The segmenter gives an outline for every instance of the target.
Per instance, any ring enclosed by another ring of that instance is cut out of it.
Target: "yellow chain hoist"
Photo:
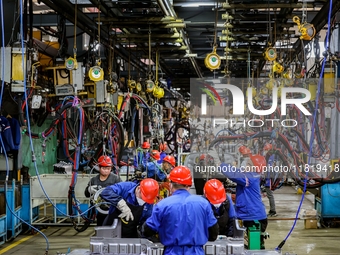
[[[313,39],[316,34],[316,31],[314,25],[306,22],[302,24],[300,23],[300,19],[298,16],[294,16],[292,20],[293,20],[293,22],[297,24],[299,31],[301,34],[300,39],[303,40],[307,40],[309,41]]]

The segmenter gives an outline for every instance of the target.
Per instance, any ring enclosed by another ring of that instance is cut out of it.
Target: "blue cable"
[[[3,1],[1,0],[0,3],[0,8],[1,12],[0,14],[1,18],[2,44],[2,56],[1,61],[2,69],[2,73],[4,76],[5,56],[5,51],[4,53],[5,47],[5,36],[4,31],[5,31],[4,27],[3,10]],[[6,205],[8,209],[9,209],[13,216],[20,220],[22,222],[26,224],[39,233],[45,238],[47,245],[47,251],[49,246],[49,245],[47,237],[39,230],[28,223],[26,222],[15,213],[9,205],[6,198]],[[3,148],[6,164],[6,173],[5,190],[5,194],[7,190],[7,184],[9,176],[9,165],[8,158],[5,147],[3,141],[1,134],[0,137],[0,141],[2,150]],[[2,83],[0,97],[0,112],[2,109],[2,99],[4,88],[4,80],[2,80]],[[22,17],[22,0],[20,5],[21,9],[21,19]],[[22,22],[21,25],[22,27]]]
[[[24,25],[23,18],[23,3],[24,2],[20,1],[20,32],[21,38],[22,58],[22,70],[26,70],[25,67],[25,63],[24,61],[25,57],[23,49],[24,49],[24,36],[23,23]],[[24,88],[25,100],[26,106],[28,106],[27,95],[27,82],[25,72],[24,74]],[[35,229],[39,233],[43,236],[46,241],[46,253],[49,249],[49,242],[47,237],[39,230]],[[30,127],[29,116],[28,107],[25,107],[26,109],[27,123],[27,127],[30,134]],[[34,156],[34,152],[32,140],[31,136],[30,135],[30,139],[31,149]],[[21,222],[24,222],[30,226],[34,229],[34,227],[24,221]],[[34,163],[36,167],[36,163],[34,159]],[[18,216],[14,214],[14,216],[16,216],[17,217]]]
[[[323,61],[318,83],[317,91],[315,103],[315,107],[313,117],[312,129],[311,130],[310,145],[308,159],[308,165],[310,165],[310,162],[312,155],[313,148],[314,134],[316,119],[318,112],[318,105],[320,93],[321,84],[321,80],[323,76],[327,56],[325,56],[325,60]],[[302,204],[304,200],[307,185],[308,171],[305,176],[304,182],[303,191],[301,199],[296,215],[293,225],[285,238],[279,245],[279,246],[275,249],[280,250],[285,243],[287,239],[288,239],[295,227]],[[325,43],[325,49],[327,52],[328,48],[329,38],[331,24],[330,26],[331,19],[332,7],[332,0],[330,0],[330,5],[328,15],[328,25]]]

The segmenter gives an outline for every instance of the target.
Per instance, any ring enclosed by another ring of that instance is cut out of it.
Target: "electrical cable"
[[[320,93],[321,86],[321,82],[323,75],[325,67],[326,60],[326,56],[323,62],[321,70],[320,77],[318,82],[316,98],[315,103],[314,115],[311,132],[310,143],[309,153],[308,158],[308,163],[306,164],[310,165],[310,162],[312,154],[314,138],[314,131],[317,118],[318,110],[318,105]],[[291,234],[295,227],[302,204],[303,203],[307,187],[307,184],[308,172],[307,172],[304,180],[303,191],[301,199],[298,208],[294,222],[289,232],[283,241],[278,245],[277,250],[281,250],[287,240]],[[328,44],[330,31],[330,27],[332,8],[332,0],[330,0],[329,6],[328,19],[328,25],[325,43],[325,47],[327,53],[328,50]]]
[[[37,177],[40,185],[45,196],[56,210],[62,214],[71,218],[74,217],[78,217],[79,215],[74,216],[72,215],[68,215],[63,212],[58,208],[53,203],[46,192],[41,181],[37,166],[35,153],[32,138],[37,138],[41,137],[45,138],[53,133],[54,125],[59,122],[59,117],[55,122],[57,123],[52,123],[51,128],[48,129],[47,132],[44,132],[38,135],[33,135],[31,132],[30,126],[29,111],[28,107],[25,107],[26,111],[27,125],[27,133],[31,135],[29,135],[29,144],[31,149],[32,155],[32,161],[34,165]],[[39,230],[33,227],[30,223],[26,222],[20,218],[16,214],[12,214],[17,218],[39,233],[45,238],[46,242],[46,254],[48,253],[49,247],[49,242],[46,236]],[[22,12],[22,2],[20,2],[21,14],[20,30],[21,38],[21,48],[24,49],[23,31]],[[24,86],[25,104],[28,105],[27,86],[27,82],[26,75],[24,75]],[[67,109],[68,107],[72,106],[72,103],[68,103],[61,108],[61,113]],[[88,212],[88,211],[92,210],[93,206],[88,209],[81,214],[82,215]],[[9,169],[8,167],[6,179],[8,179],[9,173]],[[22,59],[24,60],[24,51],[22,51]],[[22,65],[23,71],[25,64],[22,60]],[[79,157],[78,152],[75,156],[77,160]],[[3,58],[4,63],[4,54],[2,54]],[[21,108],[21,103],[18,107]],[[75,180],[73,178],[73,183]],[[4,29],[1,30],[4,32]],[[5,38],[3,34],[3,38]],[[78,165],[75,166],[78,167]],[[78,142],[79,144],[79,139]]]
[[[21,0],[20,2],[20,32],[21,38],[22,58],[22,70],[25,70],[25,65],[24,58],[25,60],[24,51],[24,40],[23,19],[23,4]],[[45,234],[44,234],[39,230],[35,228],[30,224],[26,222],[19,217],[15,213],[11,211],[12,215],[16,217],[22,222],[23,222],[29,226],[43,236],[46,242],[46,249],[45,254],[48,254],[49,247],[49,243],[48,239]],[[26,105],[28,105],[27,100],[27,83],[26,76],[24,73],[24,87],[25,99]],[[9,174],[9,172],[8,161],[6,164],[7,169],[7,173],[5,186],[7,187],[7,182]],[[5,37],[4,32],[4,24],[2,20],[2,35],[3,41]],[[26,107],[26,112],[28,117],[29,117],[28,107]],[[31,148],[33,149],[33,145],[30,137]],[[30,124],[28,119],[28,129],[30,129]],[[2,5],[1,7],[1,11],[3,12],[3,6]],[[1,144],[3,147],[3,143],[1,138]],[[2,14],[1,12],[1,17],[3,17],[3,13]],[[6,156],[6,160],[8,160],[7,155]],[[34,150],[31,151],[34,153]],[[2,2],[1,0],[1,6]],[[2,97],[1,100],[2,102]]]

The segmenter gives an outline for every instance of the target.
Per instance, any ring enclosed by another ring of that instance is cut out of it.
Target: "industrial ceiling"
[[[106,48],[111,47],[115,49],[113,53],[113,65],[118,71],[120,76],[127,76],[129,71],[130,76],[145,78],[151,73],[155,74],[155,67],[147,65],[149,57],[155,62],[156,53],[159,53],[159,77],[172,82],[172,86],[182,93],[189,92],[190,84],[190,78],[201,77],[256,77],[267,76],[266,60],[263,53],[270,46],[275,48],[277,52],[277,58],[284,67],[289,67],[292,61],[299,61],[299,54],[301,50],[300,32],[292,17],[298,16],[301,21],[314,25],[317,34],[316,38],[323,41],[318,35],[327,23],[327,15],[329,8],[329,1],[313,1],[283,0],[271,1],[231,0],[227,1],[167,0],[135,0],[129,1],[117,0],[33,0],[33,27],[49,34],[55,35],[60,39],[60,33],[64,34],[68,40],[67,53],[72,54],[75,17],[77,17],[77,39],[82,45],[77,44],[78,56],[83,52],[89,44],[98,42]],[[221,61],[220,68],[213,70],[208,69],[205,63],[206,56],[215,50]],[[335,17],[340,7],[340,1],[333,1],[332,17]],[[104,49],[102,55],[104,60],[109,58]],[[66,20],[63,24],[66,29],[60,24],[64,17]],[[305,45],[312,41],[304,41]],[[89,38],[88,44],[84,38]]]

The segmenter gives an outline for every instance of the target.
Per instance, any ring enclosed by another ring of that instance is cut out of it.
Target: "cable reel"
[[[281,73],[284,71],[284,67],[279,63],[280,62],[274,61],[273,68],[273,72],[276,73],[280,74]]]
[[[293,22],[297,24],[299,31],[301,34],[300,39],[303,40],[307,40],[309,41],[313,39],[316,34],[316,31],[314,25],[306,22],[302,24],[300,23],[300,19],[298,16],[294,16],[292,20],[293,20]]]
[[[139,92],[142,90],[142,86],[139,80],[136,84],[136,91]]]
[[[133,80],[128,79],[128,86],[130,89],[131,90],[135,88],[136,88],[136,82],[137,81]]]
[[[277,57],[276,49],[272,47],[268,47],[265,51],[264,54],[264,58],[268,61],[274,61]]]
[[[76,59],[71,57],[69,57],[65,62],[65,66],[67,70],[76,70],[78,68],[78,64]]]
[[[158,86],[157,81],[155,87],[153,91],[153,96],[157,98],[158,99],[162,98],[164,95],[164,89]]]
[[[277,87],[277,82],[274,80],[276,79],[270,78],[270,80],[266,83],[265,87],[269,90],[271,90],[275,87]]]
[[[207,55],[204,61],[206,67],[212,71],[218,69],[220,67],[221,61],[220,57],[216,52],[216,48],[215,46],[213,52]]]
[[[95,81],[95,82],[98,81],[103,80],[104,74],[104,73],[103,69],[99,66],[95,66],[91,67],[88,73],[90,80]]]

